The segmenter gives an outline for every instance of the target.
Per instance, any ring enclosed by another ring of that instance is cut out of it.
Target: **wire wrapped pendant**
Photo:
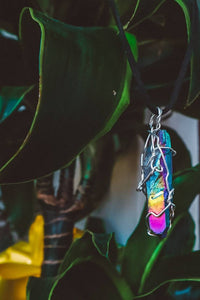
[[[172,219],[174,216],[174,210],[175,206],[172,202],[173,198],[174,190],[172,186],[172,155],[176,153],[171,147],[171,142],[170,137],[167,131],[160,129],[161,125],[160,123],[162,114],[162,110],[158,107],[158,115],[152,114],[149,124],[150,128],[149,134],[145,143],[144,150],[141,156],[141,178],[137,190],[143,191],[146,196],[148,205],[148,212],[146,216],[147,221],[148,233],[149,235],[165,237],[171,225]]]

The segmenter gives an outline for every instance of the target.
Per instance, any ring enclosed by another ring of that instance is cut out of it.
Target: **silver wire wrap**
[[[163,172],[163,167],[160,165],[156,167],[157,157],[160,153],[167,173],[166,178],[166,187],[168,192],[167,205],[159,214],[153,212],[149,212],[146,216],[147,226],[147,231],[149,235],[154,236],[158,236],[154,233],[153,233],[149,226],[149,216],[152,215],[158,218],[168,209],[170,210],[170,228],[171,226],[171,222],[174,216],[175,205],[172,201],[174,192],[174,188],[170,190],[168,181],[169,175],[169,169],[162,149],[167,149],[171,151],[173,156],[177,153],[173,148],[161,146],[160,139],[158,133],[161,127],[161,123],[162,111],[158,106],[158,115],[154,114],[151,117],[149,123],[150,128],[148,136],[145,143],[143,152],[141,155],[141,178],[137,187],[137,191],[143,191],[143,192],[147,198],[146,183],[149,179],[155,172],[159,172],[159,173]],[[145,158],[147,147],[150,147],[151,155],[148,161],[146,163]],[[153,197],[156,198],[164,191],[161,191]],[[146,174],[144,173],[148,166],[150,171]],[[144,161],[145,161],[145,165],[144,166]]]

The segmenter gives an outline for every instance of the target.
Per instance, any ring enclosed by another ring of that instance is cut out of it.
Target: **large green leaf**
[[[181,226],[185,223],[190,222],[185,214],[180,216],[176,218],[168,235],[165,239],[161,240],[158,238],[153,238],[147,235],[146,231],[145,220],[144,216],[146,213],[146,209],[145,209],[141,218],[140,222],[132,235],[129,239],[126,246],[122,263],[122,273],[131,287],[135,293],[142,293],[144,284],[148,279],[151,274],[152,269],[159,259],[164,255],[169,254],[169,250],[170,246],[173,246],[172,253],[177,253],[178,249],[181,244],[183,248],[182,251],[186,253],[190,250],[193,245],[194,241],[193,227]],[[179,231],[180,239],[176,240],[174,237],[176,236],[176,230]],[[187,245],[185,245],[185,240],[184,238],[186,235],[190,237]],[[186,233],[182,232],[183,228],[186,229]]]
[[[170,233],[170,237],[167,242],[164,246],[161,253],[161,256],[166,256],[183,255],[191,252],[194,246],[195,240],[195,235],[194,231],[195,227],[194,221],[189,213],[185,213],[180,219],[176,226],[176,229],[174,230]]]
[[[58,281],[56,285],[52,294],[52,299],[65,299],[69,287],[73,288],[69,293],[68,297],[75,300],[80,299],[84,300],[85,299],[91,300],[95,299],[100,300],[108,299],[125,300],[133,300],[133,295],[130,289],[125,281],[121,278],[117,272],[109,262],[104,259],[87,259],[89,260],[83,261],[79,264],[77,264],[68,271],[67,271],[62,279]],[[73,292],[74,288],[79,296],[80,297],[74,296]],[[87,276],[84,275],[87,274]]]
[[[193,247],[194,243],[194,226],[190,227],[187,227],[187,223],[191,222],[191,220],[187,214],[183,214],[175,219],[174,223],[171,230],[168,234],[168,237],[160,242],[152,254],[144,270],[141,280],[138,292],[140,294],[144,293],[145,289],[145,286],[150,277],[151,277],[152,271],[156,265],[160,263],[160,258],[161,260],[163,256],[170,255],[174,255],[182,253],[187,253],[191,251]],[[179,235],[179,239],[176,239],[176,234],[177,230],[179,232],[178,237]],[[188,238],[188,243],[184,243],[186,238]]]
[[[187,33],[185,26],[185,19],[181,9],[176,2],[170,1],[165,1],[165,2],[154,17],[156,17],[163,19],[162,24],[158,24],[152,21],[152,18],[148,19],[135,29],[137,35],[139,48],[139,56],[138,63],[143,81],[150,97],[153,103],[158,106],[163,106],[168,104],[174,87],[174,83],[178,75],[186,49]],[[178,99],[179,104],[175,108],[181,110],[185,104],[188,91],[188,85],[189,77],[188,75],[181,89]],[[138,106],[143,100],[141,94],[137,92],[137,85],[133,91],[134,104],[136,100]]]
[[[110,256],[111,258],[113,253],[112,253],[114,241],[114,237],[113,234],[103,234],[105,233],[100,234],[94,233],[87,231],[81,239],[76,240],[71,246],[66,255],[60,267],[59,272],[60,273],[64,272],[77,258],[84,259],[88,257],[97,257],[102,256],[106,258],[106,259],[110,259]]]
[[[200,193],[199,181],[200,173],[200,165],[196,165],[198,166],[176,173],[174,179],[175,192],[174,201],[176,205],[176,209],[175,212],[176,216],[177,216],[188,210],[190,205],[195,197],[196,195]],[[192,239],[187,238],[187,243],[183,241],[183,242],[187,249],[191,248]],[[180,243],[179,239],[175,237],[177,233],[174,233],[175,241],[179,245],[181,244]],[[179,254],[181,254],[182,249],[179,248],[178,251],[180,251]],[[168,248],[170,246],[166,245],[166,248]],[[170,243],[173,243],[173,240],[171,240]],[[184,222],[187,221],[185,218]],[[175,248],[173,250],[177,251]],[[189,220],[188,218],[188,222],[190,222]],[[185,238],[186,240],[186,236],[185,234]],[[174,253],[177,254],[177,252]]]
[[[147,235],[147,231],[145,221],[146,210],[146,206],[145,206],[138,225],[133,233],[129,239],[127,243],[124,251],[124,255],[122,263],[122,274],[131,287],[136,294],[140,284],[140,283],[145,267],[154,251],[159,243],[159,238],[153,238]]]
[[[41,300],[49,300],[50,298],[50,293],[55,281],[57,278],[52,277],[46,278],[42,278],[30,277],[27,286],[27,295],[26,299],[28,300],[32,300],[36,299]]]
[[[144,272],[142,277],[140,293],[143,293],[143,289],[146,281],[148,281],[153,269],[160,261],[162,257],[178,255],[183,255],[191,252],[193,248],[195,240],[194,231],[194,223],[189,213],[184,213],[176,222],[175,227],[171,230],[170,235],[166,241],[160,243],[155,250],[147,264]],[[162,297],[162,299],[167,300],[171,299],[171,298],[168,292],[168,285],[164,285],[164,286],[155,292],[154,293],[150,292],[150,295],[143,298],[145,299],[152,300],[157,298]]]
[[[95,299],[100,300],[114,299],[119,300],[133,300],[133,295],[130,289],[124,280],[119,275],[109,262],[102,258],[101,259],[87,258],[89,259],[81,260],[77,259],[67,270],[56,278],[47,279],[37,278],[30,278],[27,290],[27,300],[45,300],[49,299],[55,300],[59,299],[60,300],[68,298],[72,300],[91,300]]]
[[[0,181],[5,183],[25,181],[48,174],[61,167],[70,163],[84,148],[89,142],[100,137],[110,130],[129,103],[129,87],[131,74],[121,42],[116,30],[112,28],[83,28],[70,26],[49,18],[42,14],[31,9],[25,9],[21,14],[20,32],[27,59],[30,64],[30,71],[35,81],[40,75],[38,104],[30,127],[23,142],[15,149],[15,153],[9,153],[8,149],[0,151],[3,162],[0,171]],[[135,56],[137,49],[135,37],[129,34],[128,38]],[[3,132],[9,129],[11,125],[8,119],[4,124]],[[11,141],[16,137],[10,136]],[[4,155],[9,158],[4,159]]]
[[[180,231],[183,226],[179,226],[179,222],[184,223],[185,221],[181,221],[185,216],[184,212],[186,212],[194,198],[200,191],[199,183],[200,169],[200,164],[195,167],[178,173],[174,177],[174,182],[175,192],[174,201],[176,205],[175,219],[171,229],[167,237],[161,241],[157,237],[153,238],[147,235],[146,230],[145,222],[146,208],[144,210],[139,223],[136,229],[128,241],[125,249],[123,262],[122,265],[122,273],[132,288],[134,292],[141,291],[143,290],[143,286],[150,275],[155,262],[165,253],[163,249],[167,249],[169,244],[174,245],[174,253],[177,253],[177,248],[182,242],[183,251],[188,252],[188,249],[193,246],[194,237],[189,226],[188,229],[188,234],[190,237],[190,242],[188,245],[184,242],[184,238],[175,240],[173,232],[178,227]],[[173,240],[169,240],[171,236]]]
[[[189,92],[187,102],[188,106],[189,105],[199,96],[200,92],[200,55],[199,56],[200,44],[199,38],[200,32],[200,6],[199,1],[195,0],[175,0],[180,6],[182,9],[185,16],[186,23],[187,27],[188,35],[190,37],[192,33],[193,39],[193,52],[191,60],[191,75]],[[191,26],[192,22],[194,22],[194,26]]]
[[[64,299],[67,297],[74,300],[83,299],[125,299],[132,299],[133,297],[131,290],[123,279],[119,275],[109,261],[113,242],[113,234],[95,234],[87,231],[82,238],[77,240],[73,243],[68,251],[60,268],[58,276],[53,278],[30,278],[27,290],[27,299],[35,299],[36,295],[38,300],[55,299]]]
[[[95,235],[93,239],[95,244],[98,245],[99,250],[104,249],[104,256],[108,258],[114,265],[118,263],[120,254],[115,238],[115,234],[114,233],[110,234],[106,234],[105,226],[104,222],[101,218],[93,217],[89,216],[86,223],[85,230],[88,230],[91,234]],[[98,244],[97,241],[101,242],[102,246],[102,247],[99,246],[99,242]],[[103,256],[103,251],[102,254]]]
[[[149,290],[154,290],[160,286],[168,282],[177,281],[200,281],[200,272],[199,268],[200,258],[200,251],[196,251],[186,255],[181,256],[167,257],[161,259],[157,265],[155,265],[150,277],[149,278],[144,287],[143,290],[144,293],[151,291]]]
[[[187,33],[185,23],[185,17],[176,1],[166,1],[158,12],[157,16],[163,17],[163,22],[161,26],[157,26],[152,22],[152,18],[139,26],[138,31],[139,51],[140,55],[138,60],[142,78],[144,82],[153,103],[157,105],[166,105],[169,101],[173,88],[175,79],[177,78],[186,49]],[[187,115],[199,117],[199,113],[198,107],[184,110],[184,106],[186,102],[189,86],[189,73],[181,89],[178,99],[178,103],[174,109],[182,112]],[[138,100],[138,105],[142,100],[140,95],[137,95],[134,91],[134,100]],[[198,43],[198,35],[196,38],[195,45]],[[195,87],[198,88],[198,83]],[[193,1],[186,1],[192,3]]]

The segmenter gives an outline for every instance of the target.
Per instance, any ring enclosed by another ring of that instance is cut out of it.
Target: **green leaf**
[[[68,298],[72,300],[86,300],[100,299],[133,300],[133,295],[130,289],[126,283],[108,261],[104,258],[88,258],[83,260],[78,259],[65,270],[66,271],[54,278],[30,278],[27,289],[27,300],[34,300],[37,298],[39,300],[55,300],[59,299],[60,300]]]
[[[4,163],[0,165],[0,182],[5,183],[27,181],[50,173],[68,164],[84,149],[87,144],[108,132],[112,127],[129,103],[129,89],[131,77],[131,72],[119,37],[115,28],[89,28],[73,27],[47,17],[43,14],[27,8],[23,10],[20,23],[20,34],[32,77],[36,81],[40,75],[39,88],[39,97],[37,107],[30,126],[22,143],[16,148],[14,153],[2,153],[0,148],[0,155]],[[135,37],[129,34],[128,37],[134,47],[133,52],[136,56],[137,48]],[[9,129],[11,125],[8,121],[4,126],[3,132]],[[8,137],[13,140],[14,136]],[[37,88],[35,91],[38,95]]]
[[[174,246],[170,254],[172,253],[176,254],[181,244],[183,253],[187,253],[189,248],[193,247],[194,241],[193,227],[189,218],[190,217],[185,214],[176,217],[174,221],[171,229],[168,233],[167,237],[161,240],[157,237],[153,238],[147,235],[146,231],[145,220],[144,215],[146,215],[146,206],[140,221],[136,229],[132,235],[129,239],[125,248],[124,256],[122,264],[122,273],[131,287],[134,292],[139,294],[143,292],[143,287],[145,283],[151,275],[151,271],[153,267],[160,258],[161,257],[169,253],[170,246]],[[183,236],[184,232],[182,234],[183,226],[186,221],[186,224],[190,222],[190,227],[185,226],[189,239],[188,244],[186,244]],[[180,239],[175,240],[176,231],[179,231]]]
[[[174,178],[174,182],[175,192],[174,201],[176,205],[175,215],[176,217],[174,221],[173,228],[179,224],[181,218],[185,218],[185,216],[181,214],[188,210],[190,205],[197,194],[200,193],[199,181],[200,171],[200,165],[183,171],[175,174]],[[155,253],[159,251],[165,246],[165,251],[169,247],[168,245],[173,244],[173,241],[175,241],[175,245],[174,250],[174,254],[177,254],[177,247],[180,247],[180,240],[175,238],[176,232],[170,231],[170,236],[172,236],[172,239],[169,239],[168,242],[170,244],[163,245],[160,243],[154,251],[157,259],[158,255]],[[188,232],[190,238],[186,244],[184,237],[182,240],[182,248],[179,253],[179,255],[181,251],[188,252],[190,248],[194,242],[194,237],[191,233],[190,227],[186,227],[190,230]],[[148,281],[150,275],[150,271],[148,269],[150,265],[152,271],[152,267],[155,263],[155,258],[152,259],[154,255],[153,253],[149,262],[148,260],[148,264],[145,268],[149,274],[143,274],[143,282],[140,288],[140,292],[143,291],[144,282]],[[188,220],[189,221],[183,219],[181,223],[187,222],[192,222]],[[181,230],[182,226],[181,224],[179,226]],[[172,255],[172,251],[171,253],[170,255]],[[162,251],[161,254],[162,256]]]
[[[68,251],[60,268],[57,277],[51,278],[30,278],[27,290],[27,299],[35,299],[36,295],[38,300],[53,299],[62,299],[67,296],[71,299],[77,300],[80,299],[93,299],[96,290],[97,295],[97,299],[109,299],[109,297],[119,299],[132,299],[132,294],[129,288],[125,282],[119,275],[109,261],[112,256],[113,238],[113,234],[95,234],[87,231],[82,238],[77,240],[73,243]],[[105,289],[101,289],[103,284]],[[79,288],[75,288],[78,284]]]
[[[186,228],[182,227],[185,221],[188,222],[189,216],[185,214],[183,214],[175,219],[172,228],[169,232],[167,238],[164,239],[159,243],[148,262],[144,270],[144,272],[141,279],[140,286],[138,292],[140,294],[144,293],[144,287],[149,279],[150,276],[151,278],[152,271],[156,265],[160,263],[160,259],[167,254],[174,255],[181,252],[186,253],[188,253],[188,250],[191,251],[194,243],[194,235],[193,231],[194,229],[194,225],[191,229],[187,227]],[[188,233],[189,239],[190,240],[192,244],[189,243],[189,248],[187,243],[185,243],[185,239]],[[175,240],[177,230],[178,232],[179,230],[179,235],[181,235],[182,239],[177,239]],[[168,253],[168,249],[172,246],[175,248],[171,249],[170,248],[171,253]],[[186,229],[186,233],[185,235],[184,229]],[[182,250],[179,250],[181,246]]]
[[[61,296],[66,293],[70,299],[86,299],[91,300],[95,299],[100,300],[102,299],[131,300],[133,299],[133,295],[130,289],[124,280],[119,275],[109,262],[104,259],[88,259],[90,260],[83,261],[79,264],[75,264],[71,269],[66,272],[62,280],[59,280],[52,294],[52,299],[65,299]],[[74,297],[73,290],[76,289],[79,297]],[[72,288],[68,295],[68,287],[74,287]],[[87,276],[84,275],[87,274]]]
[[[189,92],[187,102],[188,107],[192,102],[196,100],[200,93],[200,57],[199,53],[200,49],[200,43],[199,39],[200,31],[200,6],[199,1],[195,0],[175,0],[180,6],[182,8],[185,18],[187,29],[188,34],[189,38],[192,34],[194,39],[193,46],[193,52],[191,60],[191,74]],[[193,19],[194,25],[192,29],[191,27],[191,23],[192,23],[191,19]],[[191,30],[193,30],[193,31],[191,34]],[[194,15],[193,13],[194,10]]]
[[[156,248],[159,243],[159,238],[153,238],[147,235],[147,230],[145,220],[146,210],[146,206],[145,206],[138,225],[133,233],[130,238],[129,238],[124,251],[124,255],[122,263],[122,274],[123,276],[131,287],[134,293],[138,294],[137,293],[144,270],[146,265],[151,257],[152,254]]]
[[[52,288],[56,279],[57,278],[52,277],[46,278],[42,278],[30,277],[27,285],[26,292],[26,299],[29,300],[36,300],[34,299],[43,300],[49,300],[50,298],[49,296]]]
[[[184,213],[183,215],[178,222],[175,229],[170,233],[170,237],[167,242],[164,246],[162,252],[161,251],[161,256],[168,256],[183,255],[191,252],[193,249],[195,241],[195,235],[194,231],[195,227],[194,221],[189,213]]]
[[[158,264],[155,265],[150,277],[148,279],[143,289],[143,294],[148,292],[156,289],[162,285],[168,282],[177,281],[200,281],[200,272],[199,268],[200,258],[200,251],[196,251],[186,255],[181,256],[167,257],[161,259]]]
[[[112,254],[114,239],[113,234],[98,233],[93,233],[89,231],[87,231],[82,238],[79,239],[74,242],[73,243],[70,248],[67,252],[63,261],[59,269],[59,273],[61,273],[65,271],[76,259],[78,256],[80,259],[84,259],[88,257],[97,257],[102,256],[106,258],[106,259],[110,259],[111,256],[112,258]]]
[[[174,185],[175,189],[174,202],[176,205],[175,216],[176,216],[171,229],[169,232],[167,237],[161,241],[157,237],[153,238],[147,235],[146,230],[145,222],[146,208],[144,210],[139,223],[136,229],[128,241],[125,249],[123,262],[122,265],[122,273],[135,293],[139,288],[140,292],[143,290],[143,286],[149,276],[153,266],[163,252],[160,250],[167,249],[167,243],[174,244],[174,253],[176,253],[178,246],[174,237],[173,231],[175,232],[176,228],[182,228],[181,223],[179,227],[179,222],[185,222],[185,220],[181,221],[182,218],[185,218],[184,212],[186,212],[195,197],[200,191],[199,183],[200,169],[200,165],[175,174],[174,179]],[[194,241],[194,238],[189,227],[188,227],[190,239],[189,245],[182,240],[184,251],[188,252],[189,247],[191,247]],[[177,243],[181,241],[177,239]],[[170,240],[171,236],[173,240]]]

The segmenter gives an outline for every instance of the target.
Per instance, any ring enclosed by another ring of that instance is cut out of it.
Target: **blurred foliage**
[[[167,237],[162,240],[158,238],[153,238],[146,235],[145,217],[146,209],[145,208],[140,221],[136,229],[128,241],[116,269],[115,264],[116,260],[111,260],[116,247],[111,246],[114,242],[112,235],[104,233],[98,233],[86,232],[82,238],[75,241],[67,252],[63,262],[60,267],[57,277],[46,278],[30,278],[28,286],[28,299],[34,299],[37,294],[38,299],[64,299],[68,296],[72,299],[111,299],[134,299],[138,298],[150,299],[154,299],[155,295],[162,295],[164,299],[175,299],[176,295],[181,288],[181,282],[189,281],[188,285],[191,285],[191,281],[198,282],[200,277],[198,265],[198,260],[200,257],[199,251],[191,252],[195,241],[194,230],[194,224],[192,219],[187,211],[195,196],[200,192],[198,183],[200,174],[199,171],[200,165],[177,173],[174,177],[174,184],[176,192],[175,197],[175,202],[177,206],[176,216],[173,224]],[[198,294],[198,285],[193,288],[188,289]],[[192,194],[190,189],[196,187]],[[119,252],[121,256],[121,246]],[[82,273],[87,272],[87,276]],[[79,289],[74,288],[78,285]],[[93,274],[91,278],[90,273]]]
[[[0,231],[1,240],[0,247],[1,251],[13,244],[15,240],[26,236],[34,216],[35,204],[35,189],[33,179],[52,173],[58,169],[66,167],[80,154],[82,169],[79,189],[74,197],[81,208],[77,210],[73,220],[83,217],[95,208],[102,200],[108,188],[116,153],[125,150],[130,144],[130,137],[140,134],[143,138],[146,128],[143,123],[144,105],[131,74],[115,23],[110,11],[108,1],[96,0],[19,0],[13,1],[9,0],[0,2],[0,136],[0,183],[13,183],[15,184],[2,186],[2,197],[0,209],[0,217],[3,225]],[[200,290],[199,251],[193,252],[194,238],[194,224],[188,210],[194,198],[199,192],[200,165],[192,168],[190,154],[184,143],[174,130],[168,129],[179,156],[174,160],[176,173],[174,177],[176,212],[176,217],[168,235],[165,239],[153,238],[146,235],[145,218],[145,208],[137,227],[129,239],[125,247],[118,247],[112,234],[106,234],[98,220],[88,223],[88,231],[79,239],[73,242],[68,250],[56,276],[30,279],[27,290],[27,299],[89,299],[175,299],[199,299]],[[174,109],[191,117],[200,118],[199,102],[200,84],[200,45],[199,41],[200,27],[199,0],[116,0],[129,44],[136,59],[147,90],[156,105],[162,106],[168,104],[186,49],[188,41],[192,35],[194,40],[190,68],[187,72],[178,100]],[[107,133],[111,130],[106,149],[99,138]],[[0,288],[5,291],[7,283],[2,281]],[[191,33],[192,21],[196,25]],[[194,3],[197,9],[193,13]],[[16,244],[13,249],[18,250]]]
[[[99,138],[110,130],[121,114],[129,104],[129,90],[131,75],[121,43],[120,39],[115,28],[92,27],[86,28],[71,26],[58,21],[30,8],[26,8],[21,12],[20,23],[20,43],[26,69],[28,73],[26,77],[31,86],[21,95],[16,87],[4,88],[2,98],[6,98],[8,105],[15,98],[17,102],[23,103],[23,109],[14,109],[14,104],[9,116],[2,123],[0,130],[2,134],[0,153],[1,158],[0,183],[11,183],[27,181],[46,175],[60,168],[70,164],[73,160],[86,146],[90,142]],[[127,32],[128,40],[135,56],[137,56],[137,46],[135,37]],[[22,124],[22,128],[17,127],[16,123]],[[51,149],[46,156],[47,148]]]

